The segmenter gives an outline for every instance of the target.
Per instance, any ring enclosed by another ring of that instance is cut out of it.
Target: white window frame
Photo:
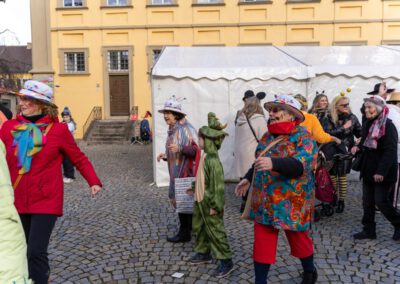
[[[117,2],[114,4],[110,4],[110,0],[107,0],[106,3],[107,6],[112,6],[110,7],[119,6],[125,6],[129,5],[129,0],[113,0]],[[124,3],[121,3],[121,1],[124,1]]]
[[[84,0],[70,0],[72,5],[70,6],[66,6],[65,3],[66,0],[62,0],[63,2],[63,7],[84,7],[85,3],[84,4]],[[79,1],[81,5],[76,5],[76,1],[77,2]]]
[[[151,5],[171,5],[175,3],[175,1],[173,0],[151,0]],[[155,3],[157,1],[160,3]]]
[[[65,73],[79,73],[86,72],[86,63],[85,52],[81,51],[75,51],[67,52],[69,51],[65,52],[64,53],[64,69]],[[84,56],[83,57],[83,70],[78,70],[78,60],[81,59],[77,57],[80,55]],[[68,60],[69,60],[68,55],[73,55],[72,69],[69,69]]]
[[[223,3],[223,0],[197,0],[197,4],[216,4]]]
[[[268,2],[265,0],[240,0],[241,3],[255,3],[259,2],[263,3],[264,2]]]
[[[107,65],[108,71],[109,73],[116,72],[129,72],[129,50],[108,50],[107,53]],[[117,69],[111,69],[111,53],[113,52],[117,53]],[[122,54],[125,53],[126,53],[127,57],[127,64],[126,68],[122,69]]]

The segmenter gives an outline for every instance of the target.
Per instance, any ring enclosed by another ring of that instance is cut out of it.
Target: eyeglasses
[[[275,107],[270,109],[269,108],[268,112],[273,113],[277,113],[281,111],[282,111],[282,109],[277,107]]]
[[[349,103],[345,104],[338,105],[341,107],[348,107],[349,105]]]

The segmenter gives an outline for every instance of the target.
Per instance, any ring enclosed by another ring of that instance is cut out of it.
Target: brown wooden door
[[[130,111],[129,106],[130,105],[129,100],[129,75],[109,75],[110,97],[110,116],[128,116]]]

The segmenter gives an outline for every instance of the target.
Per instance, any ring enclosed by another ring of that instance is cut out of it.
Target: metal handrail
[[[86,121],[83,126],[83,136],[85,140],[87,135],[89,129],[92,124],[93,121],[102,119],[102,107],[99,106],[95,106],[91,111]]]

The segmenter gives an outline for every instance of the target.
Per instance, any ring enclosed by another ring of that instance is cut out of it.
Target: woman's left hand
[[[94,185],[90,187],[91,191],[91,195],[93,199],[102,188],[98,185]]]
[[[353,146],[351,149],[351,154],[355,155],[359,150],[360,149],[356,146]]]
[[[178,145],[176,144],[170,144],[168,147],[169,150],[173,153],[177,153],[179,149]]]
[[[257,171],[261,171],[272,170],[273,166],[273,165],[272,161],[270,157],[260,157],[255,160],[255,170]]]
[[[374,175],[373,176],[374,181],[378,183],[383,181],[384,180],[384,176],[376,174]]]

